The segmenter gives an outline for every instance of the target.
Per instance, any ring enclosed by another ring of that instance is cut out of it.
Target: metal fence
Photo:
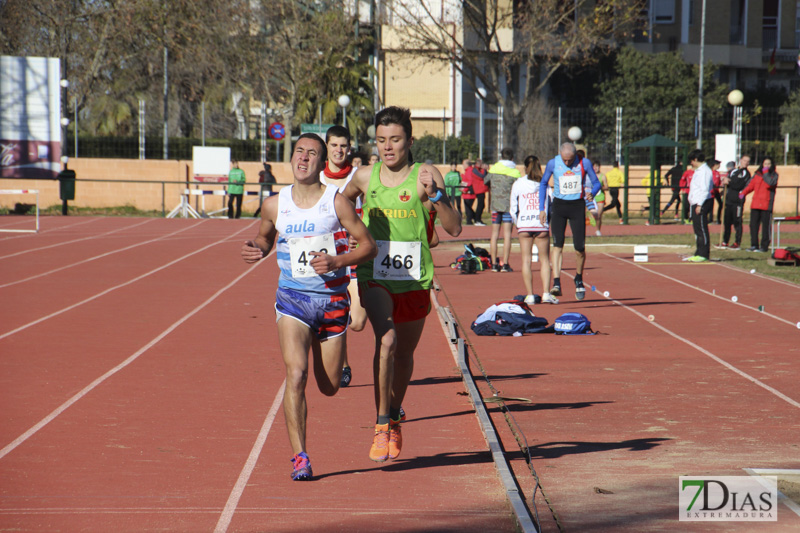
[[[695,108],[652,109],[634,108],[610,108],[606,110],[562,107],[554,110],[559,142],[566,140],[569,127],[578,126],[583,133],[580,143],[586,145],[592,158],[610,163],[618,157],[620,148],[654,134],[659,134],[691,147],[695,147],[699,131]],[[192,135],[168,137],[168,159],[191,159],[192,146],[231,146],[233,158],[246,161],[260,161],[265,151],[268,160],[275,161],[279,151],[276,141],[267,138],[264,131],[273,120],[270,109],[262,109],[260,113],[234,114],[223,109],[207,110],[176,110],[177,117],[170,117],[169,132],[188,131]],[[150,108],[140,107],[140,116],[130,117],[139,121],[139,128],[120,128],[124,135],[90,135],[81,133],[75,140],[73,124],[67,134],[66,155],[73,157],[163,159],[164,155],[162,114],[158,108],[147,118],[145,110]],[[756,161],[765,156],[770,156],[779,164],[800,164],[800,138],[787,140],[783,132],[790,120],[800,124],[800,116],[782,115],[778,108],[742,108],[741,151]],[[702,129],[703,147],[708,151],[713,147],[715,134],[729,134],[734,132],[734,108],[728,106],[721,109],[705,109]],[[656,154],[659,164],[671,164],[677,156],[674,149],[660,148]],[[630,165],[648,164],[649,154],[642,151],[631,155]],[[79,119],[86,125],[93,124],[86,111]],[[92,129],[82,126],[79,131]]]
[[[772,157],[777,164],[800,164],[800,139],[789,139],[782,133],[785,119],[778,108],[742,108],[741,153],[749,155],[754,162],[766,156]],[[622,107],[620,129],[621,139],[619,143],[621,148],[651,135],[658,134],[677,141],[691,148],[695,148],[699,132],[696,108],[648,109]],[[608,162],[618,159],[617,132],[617,118],[615,110],[601,111],[590,109],[560,108],[558,112],[559,138],[566,141],[568,129],[573,126],[578,126],[584,134],[579,142],[586,145],[593,157]],[[702,133],[703,148],[708,152],[713,150],[715,134],[734,134],[734,107],[704,110]],[[673,148],[658,148],[657,155],[658,164],[671,164],[679,156]],[[631,152],[631,165],[649,164],[649,153],[645,151]]]

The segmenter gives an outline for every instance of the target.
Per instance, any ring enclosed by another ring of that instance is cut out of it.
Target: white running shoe
[[[601,232],[600,230],[596,230],[596,236],[602,236]]]
[[[535,303],[535,296],[531,294],[530,294],[526,296],[524,300],[524,303],[528,305],[534,305]]]
[[[544,293],[542,297],[542,303],[558,304],[559,300],[555,298],[552,294],[548,292],[549,293]]]

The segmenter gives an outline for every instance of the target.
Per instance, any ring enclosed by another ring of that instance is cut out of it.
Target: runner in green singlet
[[[375,259],[358,267],[359,294],[376,337],[374,360],[375,399],[377,414],[375,433],[369,455],[372,460],[380,462],[398,457],[402,445],[400,408],[413,372],[413,355],[422,333],[426,317],[430,310],[430,288],[433,275],[433,266],[426,228],[431,210],[435,211],[448,234],[455,236],[461,233],[461,218],[444,193],[444,181],[439,171],[431,165],[411,163],[410,151],[413,142],[410,112],[405,108],[389,107],[376,114],[376,141],[381,161],[372,166],[358,169],[345,190],[345,195],[354,200],[363,193],[363,221],[377,242],[379,252]]]

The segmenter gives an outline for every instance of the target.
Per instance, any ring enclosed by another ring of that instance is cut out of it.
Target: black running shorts
[[[585,218],[586,204],[584,199],[570,200],[563,200],[556,197],[552,203],[552,211],[550,221],[550,230],[554,240],[554,246],[560,248],[564,247],[566,226],[568,220],[573,236],[573,244],[576,251],[583,252],[585,248]]]

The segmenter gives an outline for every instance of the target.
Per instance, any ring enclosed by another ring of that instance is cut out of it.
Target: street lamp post
[[[476,95],[479,101],[479,159],[483,159],[484,128],[483,110],[484,104],[484,100],[487,94],[486,88],[480,87]]]
[[[744,97],[743,92],[737,89],[730,92],[727,97],[728,101],[733,107],[733,118],[732,131],[736,137],[735,146],[735,152],[737,163],[741,156],[741,145],[742,123],[742,105]]]
[[[343,111],[343,127],[347,127],[346,109],[349,105],[351,101],[348,95],[341,95],[338,99],[338,104],[342,107]]]

